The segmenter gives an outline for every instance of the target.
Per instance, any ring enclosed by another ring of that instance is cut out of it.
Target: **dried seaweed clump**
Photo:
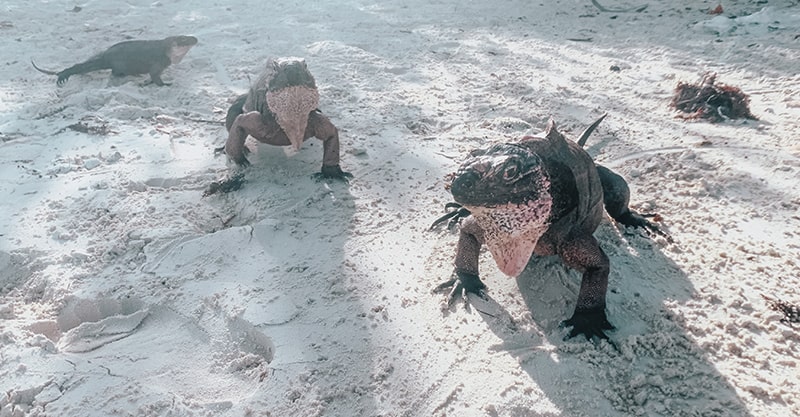
[[[104,135],[114,134],[118,133],[111,128],[108,122],[99,117],[90,115],[81,118],[81,120],[76,123],[70,125],[58,132],[60,133],[67,129],[73,130],[78,132],[97,135]]]
[[[771,309],[782,313],[784,316],[780,321],[783,323],[800,323],[800,305],[792,304],[786,302],[779,299],[775,299],[762,295]]]
[[[757,119],[749,110],[749,97],[738,88],[721,84],[715,84],[717,73],[706,73],[699,85],[680,82],[676,88],[670,106],[684,113],[681,117],[688,119],[704,119],[714,122],[721,122],[726,120],[743,118],[756,120]]]
[[[209,196],[218,193],[228,193],[240,189],[245,182],[244,173],[237,173],[231,177],[218,181],[213,182],[204,190],[203,197]]]

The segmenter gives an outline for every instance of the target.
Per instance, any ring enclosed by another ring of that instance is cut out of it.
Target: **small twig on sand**
[[[783,93],[787,90],[783,89],[770,89],[772,90],[768,90],[750,91],[748,94],[752,96],[753,95],[767,94],[778,93]]]
[[[51,110],[51,111],[41,114],[37,115],[34,119],[35,120],[41,120],[55,115],[63,111],[67,108],[67,106],[63,106]]]
[[[200,119],[188,118],[184,120],[200,123],[215,124],[220,125],[224,125],[224,121],[222,120],[218,120]]]
[[[24,136],[24,134],[19,132],[5,133],[0,132],[0,142],[8,142],[20,137]]]
[[[222,223],[223,226],[227,228],[232,220],[236,217],[236,214],[232,214],[227,220],[223,220]]]
[[[605,7],[600,4],[595,0],[591,0],[592,4],[599,10],[602,12],[618,13],[635,12],[641,12],[645,10],[649,5],[638,6],[640,7],[624,8],[614,8],[610,9]]]

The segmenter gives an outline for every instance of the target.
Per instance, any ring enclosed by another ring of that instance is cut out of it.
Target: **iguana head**
[[[517,276],[525,267],[540,237],[549,228],[552,203],[550,182],[540,157],[523,146],[510,143],[504,143],[473,151],[456,173],[451,185],[451,191],[455,201],[468,209],[484,232],[485,242],[502,272],[510,276]]]
[[[309,113],[318,108],[319,96],[314,79],[307,67],[305,60],[300,58],[289,57],[269,60],[267,64],[267,84],[266,99],[269,110],[274,114],[278,123],[291,142],[295,149],[299,149],[304,139],[304,135],[307,124]]]
[[[198,43],[198,39],[193,36],[186,36],[182,35],[167,38],[171,45],[169,56],[171,64],[175,64],[179,63],[192,47]]]
[[[283,57],[269,60],[267,63],[268,70],[272,73],[268,83],[268,91],[277,91],[287,87],[298,86],[303,86],[310,89],[317,89],[314,78],[309,71],[306,63],[304,59],[295,57]]]

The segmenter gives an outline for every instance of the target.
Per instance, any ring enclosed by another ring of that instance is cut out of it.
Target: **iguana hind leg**
[[[638,228],[643,228],[649,233],[655,233],[666,237],[670,237],[656,225],[645,218],[655,216],[651,214],[640,214],[630,209],[629,206],[630,190],[625,180],[619,175],[607,168],[596,164],[597,171],[601,180],[604,196],[604,205],[606,210],[612,218],[626,226]]]

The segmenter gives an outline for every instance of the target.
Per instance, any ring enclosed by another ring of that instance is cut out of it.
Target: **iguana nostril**
[[[488,172],[489,172],[492,167],[492,164],[488,161],[482,161],[482,162],[472,165],[472,169],[479,174],[483,175],[484,174]]]
[[[480,180],[480,176],[477,172],[473,171],[468,171],[456,177],[453,181],[451,185],[451,191],[456,198],[459,198],[456,196],[462,196],[466,193],[470,192],[474,187],[476,183]]]

